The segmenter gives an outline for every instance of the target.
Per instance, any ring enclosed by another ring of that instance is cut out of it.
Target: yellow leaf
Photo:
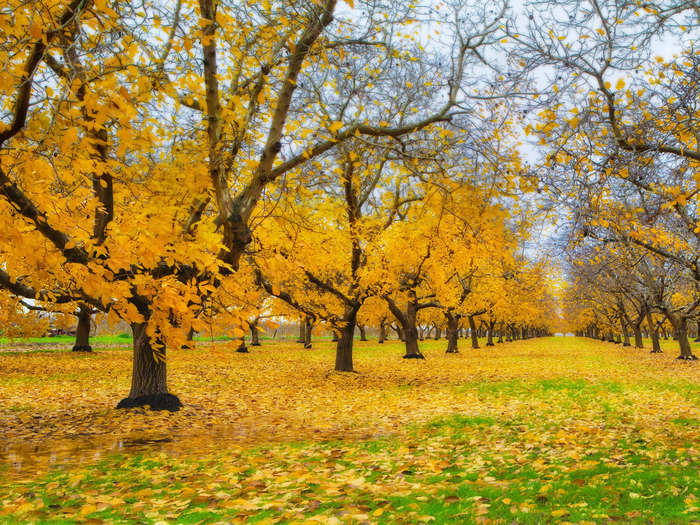
[[[340,121],[336,121],[332,123],[329,128],[331,132],[331,133],[335,133],[343,127],[343,123]]]
[[[29,33],[32,38],[37,39],[41,39],[43,34],[42,29],[40,24],[36,22],[33,22],[30,27],[29,29]]]
[[[625,86],[625,82],[621,77],[617,82],[615,87],[616,87],[617,90],[620,90],[624,88]]]

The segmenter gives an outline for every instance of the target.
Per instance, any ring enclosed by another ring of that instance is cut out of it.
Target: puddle
[[[49,439],[35,442],[7,442],[0,444],[0,472],[9,480],[39,475],[54,467],[88,466],[114,454],[164,453],[173,456],[199,455],[215,450],[220,450],[227,444],[231,445],[251,442],[251,434],[246,427],[241,426],[201,435],[164,435],[158,432],[127,435],[116,437],[112,435],[85,435],[53,440]]]

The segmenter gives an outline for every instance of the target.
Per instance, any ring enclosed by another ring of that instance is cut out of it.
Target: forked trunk
[[[447,343],[447,348],[446,353],[458,353],[458,341],[459,325],[458,316],[451,314],[445,314],[447,321],[446,333]]]
[[[470,328],[471,340],[473,349],[479,349],[478,337],[474,319],[473,316],[468,316],[468,320]]]
[[[158,356],[155,355],[153,346],[147,332],[147,323],[131,323],[133,338],[133,363],[131,389],[128,397],[120,401],[116,408],[128,408],[148,406],[153,410],[167,410],[174,411],[179,409],[182,405],[177,396],[169,393],[167,387],[165,349],[158,349]]]
[[[75,352],[93,352],[90,343],[91,318],[92,310],[88,305],[80,304],[77,316],[78,323],[77,323],[75,344],[71,350]]]
[[[342,372],[353,372],[353,345],[354,333],[356,322],[357,308],[346,307],[343,318],[344,325],[339,330],[339,336],[336,347],[336,351],[335,370]]]

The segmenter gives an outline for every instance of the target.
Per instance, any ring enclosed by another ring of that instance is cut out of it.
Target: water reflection
[[[244,428],[238,427],[209,434],[205,436],[187,435],[165,435],[156,432],[150,433],[129,434],[117,437],[110,435],[77,436],[68,438],[52,439],[32,443],[26,442],[7,442],[0,444],[0,471],[8,478],[16,478],[38,474],[45,471],[51,467],[74,466],[93,464],[112,454],[136,454],[146,452],[163,452],[169,455],[183,456],[192,453],[200,454],[215,447],[220,448],[222,440],[241,443],[248,434]],[[2,469],[2,463],[8,467]]]

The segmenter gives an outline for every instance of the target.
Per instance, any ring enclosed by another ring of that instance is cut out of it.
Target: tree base
[[[237,354],[238,353],[249,353],[249,350],[245,347],[240,347],[236,349]]]
[[[251,343],[251,346],[261,346],[261,343],[257,342],[255,343]]]
[[[493,343],[486,343],[487,348],[489,346],[495,346],[495,344]]]
[[[446,353],[449,354],[456,354],[460,352],[457,350],[446,350]]]
[[[659,353],[664,353],[660,350],[651,350],[650,353],[654,354]]]
[[[623,347],[628,347],[632,345],[629,343],[625,343],[624,342]]]
[[[92,352],[92,347],[89,345],[76,345],[72,347],[72,352]]]
[[[310,349],[312,348],[312,344],[308,343],[309,344],[304,344],[304,349]]]
[[[182,407],[182,404],[178,397],[169,393],[164,394],[156,394],[141,396],[134,398],[125,398],[120,401],[117,406],[116,409],[129,408],[133,408],[149,406],[150,410],[167,410],[172,412],[177,411]]]
[[[421,354],[407,354],[403,356],[403,359],[425,359],[425,357]]]
[[[698,360],[698,357],[693,354],[691,354],[687,356],[680,355],[675,359],[680,360],[694,361]]]

